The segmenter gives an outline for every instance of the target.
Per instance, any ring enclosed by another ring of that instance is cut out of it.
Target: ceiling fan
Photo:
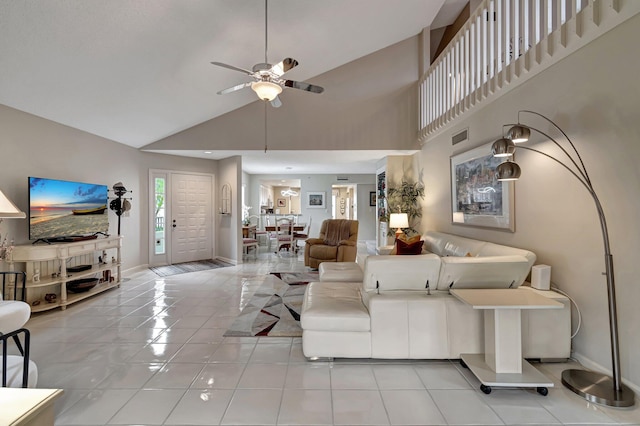
[[[220,95],[237,91],[250,86],[256,93],[261,100],[268,101],[275,107],[280,107],[282,104],[278,96],[282,91],[284,87],[293,88],[314,93],[322,93],[325,89],[319,86],[307,83],[290,80],[283,78],[284,74],[299,64],[297,60],[290,58],[286,58],[274,65],[268,63],[267,58],[267,0],[265,0],[265,54],[264,63],[259,63],[253,66],[251,71],[231,65],[219,62],[211,62],[211,64],[244,73],[251,77],[254,81],[239,84],[217,92]]]

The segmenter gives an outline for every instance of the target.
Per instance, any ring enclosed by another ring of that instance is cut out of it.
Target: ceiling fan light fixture
[[[283,90],[281,86],[275,83],[268,81],[259,81],[251,83],[251,87],[255,92],[260,99],[267,101],[271,101],[275,99]]]

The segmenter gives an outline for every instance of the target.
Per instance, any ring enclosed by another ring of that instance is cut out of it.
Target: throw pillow
[[[397,250],[397,241],[400,240],[408,244],[412,244],[417,242],[420,241],[421,236],[420,235],[416,235],[412,237],[408,237],[406,234],[402,233],[398,237],[391,252],[388,254],[393,255],[400,254]]]
[[[396,242],[397,255],[418,255],[422,253],[423,240],[415,241],[411,243],[407,243],[399,239]]]

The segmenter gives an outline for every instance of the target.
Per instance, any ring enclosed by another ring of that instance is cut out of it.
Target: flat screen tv
[[[108,202],[108,189],[106,185],[33,177],[29,177],[29,240],[62,241],[76,237],[84,237],[101,233],[106,234],[109,227],[107,206]]]

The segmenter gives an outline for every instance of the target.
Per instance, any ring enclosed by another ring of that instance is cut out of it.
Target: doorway
[[[149,186],[150,190],[150,236],[149,265],[156,266],[208,259],[213,258],[213,196],[212,192],[213,184],[213,175],[185,173],[151,170]]]
[[[357,185],[332,185],[332,219],[342,219],[357,220]]]
[[[262,218],[269,216],[274,219],[279,217],[286,216],[294,217],[296,222],[301,215],[302,211],[302,198],[300,192],[300,187],[301,183],[300,179],[260,179],[259,212]],[[264,221],[259,225],[266,225]]]

